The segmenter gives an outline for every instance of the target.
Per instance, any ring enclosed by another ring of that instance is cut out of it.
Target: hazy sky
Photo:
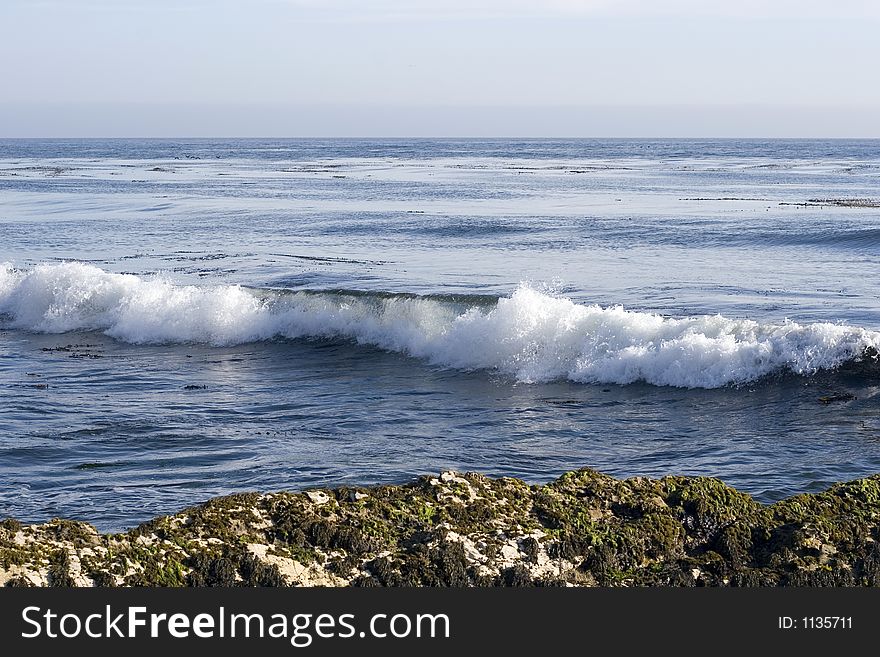
[[[880,137],[880,0],[410,0],[0,0],[0,61],[4,62],[0,104],[0,136],[403,136],[407,135],[468,136],[829,136]]]

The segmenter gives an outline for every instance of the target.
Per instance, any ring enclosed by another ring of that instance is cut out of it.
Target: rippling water
[[[880,141],[522,140],[108,140],[0,140],[0,433],[0,514],[36,521],[59,515],[89,519],[102,528],[119,528],[225,492],[401,480],[450,467],[545,481],[568,469],[587,465],[618,475],[704,474],[718,476],[766,501],[880,471],[880,410],[876,354],[880,341]]]

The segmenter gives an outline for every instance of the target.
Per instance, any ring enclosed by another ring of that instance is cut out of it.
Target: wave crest
[[[799,324],[791,321],[775,324],[725,318],[719,315],[677,319],[615,307],[579,304],[523,286],[492,304],[427,296],[359,293],[258,290],[228,285],[208,287],[175,285],[167,281],[113,273],[82,263],[40,265],[26,272],[0,265],[0,311],[8,328],[54,333],[97,329],[116,339],[132,343],[199,343],[225,345],[283,338],[341,338],[420,358],[437,365],[467,370],[493,370],[527,383],[566,379],[576,382],[625,384],[640,381],[658,385],[711,388],[746,383],[782,370],[806,376],[878,353],[880,333],[862,328],[830,323]]]

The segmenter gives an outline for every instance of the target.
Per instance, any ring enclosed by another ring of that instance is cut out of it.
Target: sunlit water
[[[224,492],[409,480],[413,475],[453,468],[545,481],[568,469],[589,466],[617,475],[702,474],[716,476],[767,501],[880,471],[880,370],[871,355],[880,343],[880,141],[424,141],[236,141],[24,141],[0,141],[0,302],[0,514],[31,521],[60,516],[88,519],[103,529],[118,529]]]

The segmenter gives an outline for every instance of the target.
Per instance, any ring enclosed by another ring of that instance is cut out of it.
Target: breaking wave
[[[710,315],[677,319],[622,308],[580,304],[524,286],[503,298],[448,297],[366,292],[273,290],[224,285],[208,287],[174,284],[167,281],[113,273],[82,263],[42,264],[26,271],[0,264],[0,314],[4,328],[53,333],[95,329],[121,341],[140,344],[191,343],[226,345],[284,338],[340,338],[419,358],[436,365],[467,370],[491,370],[528,383],[567,379],[574,382],[626,384],[641,381],[657,385],[711,388],[747,383],[778,372],[808,375],[878,355],[880,332],[832,323],[800,324],[790,321],[775,324]]]

